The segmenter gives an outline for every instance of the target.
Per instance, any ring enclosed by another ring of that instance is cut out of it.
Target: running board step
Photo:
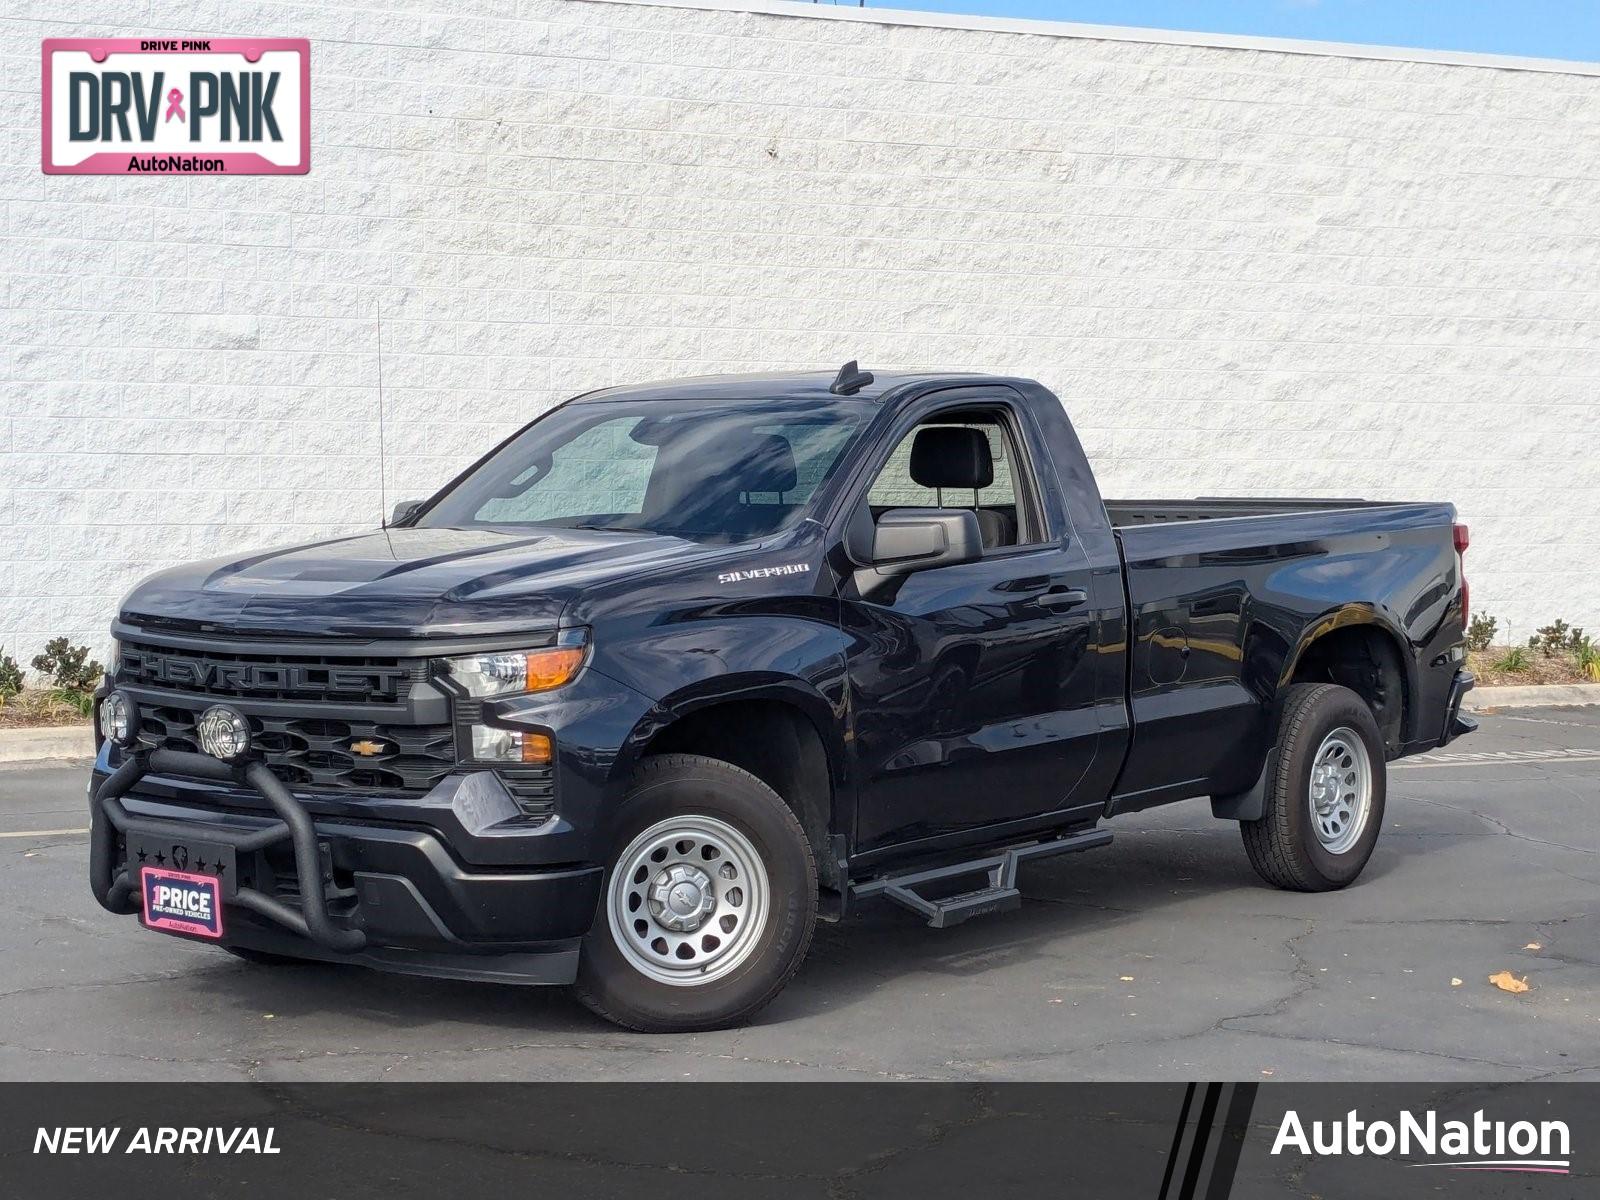
[[[873,880],[851,887],[854,898],[865,899],[881,896],[925,917],[930,928],[948,928],[977,916],[1017,909],[1021,904],[1021,894],[1015,883],[1021,861],[1097,848],[1112,842],[1111,832],[1097,829],[1056,839],[1013,847],[991,856]],[[924,896],[916,889],[932,883],[941,883],[980,873],[988,876],[987,886],[935,899]]]

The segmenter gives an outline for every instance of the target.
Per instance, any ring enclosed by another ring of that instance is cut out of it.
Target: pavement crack
[[[0,992],[0,1002],[26,996],[59,992],[116,988],[169,981],[192,977],[192,969],[149,975],[138,975],[116,980],[67,982],[32,986]]]
[[[1406,798],[1412,802],[1445,809],[1470,815],[1495,827],[1503,834],[1514,839],[1537,845],[1593,856],[1600,855],[1600,849],[1581,847],[1522,834],[1514,830],[1507,824],[1497,818],[1473,809],[1451,804],[1444,801],[1428,799],[1413,795]]]
[[[1325,1035],[1305,1035],[1253,1028],[1231,1030],[1248,1035],[1292,1042],[1324,1044],[1396,1054],[1416,1055],[1467,1064],[1492,1066],[1504,1069],[1528,1072],[1534,1070],[1525,1064],[1412,1047],[1393,1046],[1381,1043],[1346,1039]]]

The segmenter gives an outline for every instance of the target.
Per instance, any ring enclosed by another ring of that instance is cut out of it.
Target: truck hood
[[[154,575],[135,588],[122,603],[122,620],[135,625],[243,633],[393,637],[491,635],[555,628],[567,603],[582,589],[620,577],[723,556],[730,547],[711,547],[671,536],[563,529],[512,533],[473,529],[397,529],[263,552],[249,557],[187,564]]]

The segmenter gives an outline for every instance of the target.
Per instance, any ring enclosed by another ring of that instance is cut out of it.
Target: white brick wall
[[[378,0],[363,8],[247,2],[12,0],[3,29],[0,224],[0,642],[25,661],[53,633],[102,645],[117,597],[162,564],[371,527],[380,518],[376,309],[382,302],[388,499],[423,494],[509,429],[565,395],[599,384],[706,371],[839,363],[991,369],[1037,376],[1064,395],[1109,494],[1295,493],[1454,500],[1472,525],[1474,602],[1521,636],[1554,616],[1600,628],[1600,405],[1600,78],[1570,73],[621,4],[524,0]],[[307,177],[188,180],[46,176],[39,172],[39,40],[48,35],[306,35],[313,40],[313,168]]]

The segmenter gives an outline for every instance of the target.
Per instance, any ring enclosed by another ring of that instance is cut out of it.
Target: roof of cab
[[[647,382],[601,389],[576,397],[574,403],[638,401],[684,399],[814,399],[822,401],[881,403],[891,394],[917,384],[964,383],[996,380],[997,376],[955,372],[874,372],[874,381],[852,394],[840,396],[829,390],[839,374],[836,370],[714,375]]]

